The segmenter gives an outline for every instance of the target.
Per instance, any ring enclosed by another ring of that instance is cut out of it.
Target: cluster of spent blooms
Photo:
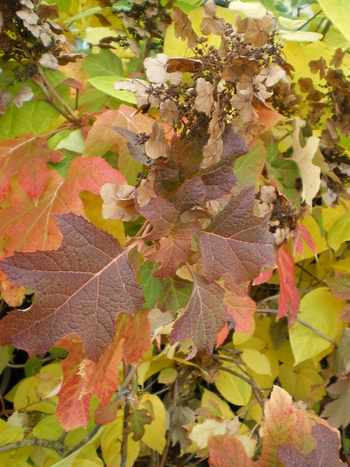
[[[264,186],[261,187],[255,202],[261,218],[269,214],[269,231],[275,235],[275,245],[278,246],[292,238],[293,245],[299,234],[300,225],[299,222],[299,218],[305,218],[309,211],[308,205],[300,208],[299,212],[293,205],[279,190],[276,183],[276,186],[272,185]]]
[[[332,116],[325,121],[326,128],[321,131],[321,150],[329,167],[329,172],[322,179],[321,186],[324,191],[323,196],[328,205],[336,204],[339,195],[345,198],[350,198],[350,160],[345,150],[339,145],[340,141],[339,133],[344,136],[350,136],[350,82],[340,67],[344,58],[345,52],[338,48],[328,66],[323,58],[309,62],[311,72],[315,74],[319,73],[321,84],[316,86],[310,78],[299,78],[300,90],[305,93],[309,108],[308,116],[311,126],[317,126],[322,116],[331,109]]]
[[[135,54],[136,58],[140,58],[141,54],[141,47],[143,50],[143,56],[147,56],[151,50],[159,50],[162,45],[164,36],[167,28],[171,22],[171,19],[169,11],[176,0],[170,0],[164,5],[158,0],[128,0],[129,5],[124,5],[120,7],[116,13],[123,23],[123,29],[117,37],[109,36],[101,39],[97,45],[101,48],[115,48],[114,43],[123,48],[129,48]],[[97,13],[95,16],[98,18],[102,26],[111,26],[111,23],[102,15]],[[101,8],[112,6],[117,0],[99,0]]]
[[[192,49],[194,55],[190,58],[171,58],[163,53],[143,61],[148,80],[132,79],[115,83],[115,90],[127,90],[133,92],[137,99],[138,111],[146,111],[151,108],[159,107],[161,118],[181,134],[181,139],[190,140],[207,135],[208,140],[204,148],[205,159],[203,169],[219,161],[222,148],[222,135],[226,124],[232,123],[236,132],[240,133],[247,142],[264,129],[263,125],[259,123],[257,109],[261,108],[272,109],[266,101],[272,98],[274,86],[282,80],[289,86],[286,76],[292,68],[282,57],[280,45],[275,43],[276,19],[267,13],[262,19],[248,18],[244,20],[237,14],[235,26],[227,23],[221,18],[216,17],[216,3],[211,0],[204,5],[201,31],[204,36],[211,34],[222,36],[219,49],[206,46],[206,37],[199,38],[193,29],[190,18],[178,7],[174,7],[171,16],[174,22],[175,36],[187,41],[188,48]],[[183,81],[182,73],[192,73],[193,86]]]

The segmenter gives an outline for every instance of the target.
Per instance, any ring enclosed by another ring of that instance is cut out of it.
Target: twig
[[[179,382],[178,378],[176,378],[173,384],[173,404],[171,413],[170,417],[170,421],[169,430],[167,436],[167,440],[165,448],[163,452],[159,467],[164,467],[167,457],[170,446],[173,431],[175,426],[174,420],[175,408],[176,410],[179,394]]]
[[[267,301],[277,300],[280,296],[280,294],[277,294],[270,296],[263,299],[257,302],[257,307],[258,307],[264,303],[269,302]],[[301,290],[299,291],[298,289],[299,294],[306,294],[314,290],[313,288],[309,288],[307,289]]]
[[[323,281],[318,279],[315,275],[311,273],[306,269],[302,266],[300,264],[296,263],[295,266],[299,267],[300,269],[306,273],[316,281],[320,284],[327,286],[327,284]]]
[[[189,454],[189,458],[188,456],[187,459],[181,463],[178,467],[183,467],[191,460],[196,456],[197,452],[196,450],[195,452],[190,455]]]
[[[255,380],[252,378],[250,379],[235,371],[225,367],[213,365],[211,368],[216,369],[227,372],[241,379],[251,386],[255,396],[264,414],[263,397],[263,396],[259,387]]]
[[[303,28],[309,23],[322,12],[322,9],[319,11],[305,22],[304,24],[294,31],[295,32],[296,32],[302,29]]]
[[[217,355],[213,354],[211,357],[215,360],[220,360],[232,363],[239,365],[246,365],[246,363],[238,360],[227,357],[221,356],[222,355]]]
[[[312,326],[308,323],[304,321],[297,317],[296,318],[296,322],[306,327],[312,331],[317,335],[328,341],[334,345],[337,349],[338,345],[337,342],[333,340],[333,339],[319,331]],[[260,309],[256,309],[257,314],[258,313],[277,314],[278,314],[278,310],[272,309],[266,309],[262,308]]]
[[[17,449],[26,446],[40,446],[53,449],[60,452],[66,453],[67,449],[67,446],[57,441],[48,440],[33,438],[31,439],[26,439],[17,442],[4,445],[0,447],[0,453],[3,453],[13,449]]]
[[[78,117],[76,115],[74,111],[64,100],[57,92],[52,85],[39,65],[38,70],[40,75],[45,84],[55,98],[66,111],[77,125],[80,126],[80,121]]]
[[[227,351],[225,352],[231,353],[237,356],[240,356],[242,354],[242,350],[238,350],[229,348],[225,346],[221,346],[221,345],[217,347],[217,349]]]

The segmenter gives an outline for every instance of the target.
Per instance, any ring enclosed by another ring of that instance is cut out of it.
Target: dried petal
[[[32,25],[36,25],[38,23],[39,19],[38,15],[31,9],[24,7],[24,8],[16,12],[17,16],[23,20],[25,20],[28,24]]]
[[[50,70],[55,71],[58,69],[58,62],[57,58],[49,53],[46,53],[42,55],[39,61],[40,64],[44,67]]]
[[[335,68],[339,68],[341,65],[346,52],[346,51],[343,52],[341,48],[337,48],[334,56],[330,62],[330,66],[334,66]]]
[[[59,7],[57,4],[45,5],[42,3],[37,7],[36,11],[42,21],[46,21],[48,19],[58,19],[59,17]]]
[[[137,79],[127,79],[129,80],[115,82],[114,85],[115,90],[127,90],[134,93],[137,100],[137,104],[139,108],[145,105],[150,105],[150,109],[151,108],[157,107],[159,103],[159,99],[154,97],[151,92],[150,86],[148,82],[143,80]]]
[[[101,187],[100,195],[104,202],[102,206],[102,215],[104,219],[118,220],[119,219],[125,221],[134,221],[141,215],[135,210],[134,195],[134,187],[127,185],[116,185],[111,183],[107,183]]]
[[[165,132],[164,127],[156,122],[152,124],[151,138],[145,143],[145,148],[147,156],[154,160],[160,157],[166,158],[168,156],[167,151],[168,147],[169,147],[165,137]]]
[[[170,57],[166,54],[156,54],[158,55],[154,58],[147,57],[144,61],[144,66],[146,70],[146,75],[150,82],[158,84],[162,84],[168,81],[174,85],[179,85],[182,80],[182,73],[178,72],[170,73],[167,72],[167,63]]]
[[[160,106],[160,110],[161,118],[166,121],[169,125],[173,125],[177,121],[178,117],[178,108],[176,104],[171,100],[169,99],[164,100],[166,101],[161,102]]]
[[[198,38],[192,27],[191,20],[179,7],[175,6],[171,13],[171,17],[174,22],[174,30],[176,38],[181,37],[183,42],[187,37],[188,41],[188,47],[191,49],[195,48],[198,42]]]
[[[210,115],[214,102],[213,94],[214,88],[210,82],[206,81],[202,78],[199,78],[197,81],[196,91],[197,89],[197,96],[195,100],[195,109],[198,111],[203,112],[207,115]]]
[[[152,198],[156,198],[158,195],[155,188],[155,181],[157,175],[155,169],[147,174],[147,177],[144,179],[142,179],[137,191],[137,200],[138,204],[142,207],[146,205]]]
[[[17,108],[23,107],[22,106],[24,101],[25,102],[30,100],[33,98],[34,94],[31,88],[29,87],[23,86],[25,87],[22,87],[18,94],[14,97],[13,102]]]

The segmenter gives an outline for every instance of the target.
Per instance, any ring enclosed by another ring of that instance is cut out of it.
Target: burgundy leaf
[[[229,273],[236,283],[252,280],[258,276],[262,268],[275,262],[273,251],[274,236],[268,232],[268,218],[259,218],[254,215],[254,187],[244,188],[237,196],[231,196],[229,203],[225,207],[199,236],[201,249],[205,267],[206,276],[210,282],[219,278]]]
[[[161,278],[174,276],[180,263],[188,260],[192,252],[190,248],[190,238],[183,236],[170,236],[160,240],[160,247],[158,251],[153,252],[146,257],[153,261],[160,262],[160,266],[153,275],[156,277]]]
[[[204,188],[207,194],[206,201],[218,199],[231,192],[232,188],[236,185],[237,179],[233,172],[233,164],[230,162],[224,162],[220,161],[220,162],[208,168],[204,175],[202,175],[202,179],[204,183]]]
[[[142,207],[136,203],[137,211],[148,220],[153,225],[153,229],[146,239],[153,240],[166,236],[170,233],[180,235],[192,235],[196,233],[200,230],[200,224],[197,220],[183,223],[180,218],[181,213],[193,206],[199,205],[204,201],[206,194],[203,188],[203,181],[198,177],[184,182],[174,196],[171,202],[160,197],[152,198],[148,204]]]
[[[216,336],[225,325],[227,313],[226,308],[223,303],[224,291],[218,284],[214,283],[208,284],[203,276],[199,275],[191,269],[191,273],[194,280],[192,294],[183,314],[174,324],[170,337],[170,345],[183,341],[187,338],[191,338],[193,342],[193,349],[186,359],[191,359],[196,355],[197,351],[203,351],[210,356],[216,341]]]
[[[339,452],[340,444],[337,432],[319,423],[311,428],[311,434],[317,441],[316,447],[310,452],[306,454],[299,452],[295,447],[289,446],[278,446],[278,458],[284,463],[285,467],[338,467],[344,464],[339,459]]]
[[[2,320],[0,337],[2,345],[9,343],[28,352],[30,356],[46,352],[51,349],[59,339],[71,333],[76,333],[82,340],[86,356],[96,362],[113,341],[115,319],[118,313],[135,314],[141,307],[144,301],[143,292],[136,280],[135,274],[128,260],[127,252],[112,235],[97,228],[80,216],[71,213],[56,216],[60,231],[63,236],[62,244],[56,251],[40,251],[33,253],[20,253],[16,252],[14,256],[4,259],[0,263],[1,268],[15,285],[23,285],[35,290],[36,296],[34,303],[28,310],[14,310]]]

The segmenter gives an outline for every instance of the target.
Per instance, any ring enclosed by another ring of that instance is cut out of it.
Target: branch
[[[53,449],[59,452],[62,452],[66,454],[67,450],[67,446],[57,441],[48,440],[42,439],[33,438],[31,439],[24,439],[24,440],[2,446],[0,448],[0,453],[6,452],[13,449],[17,449],[26,446],[39,446]]]
[[[241,379],[251,386],[255,396],[264,414],[263,396],[261,391],[258,385],[254,379],[252,378],[250,379],[246,377],[235,371],[225,367],[214,365],[210,368],[216,369],[227,372]]]
[[[174,416],[175,410],[178,404],[179,390],[179,382],[178,378],[176,378],[173,384],[173,404],[171,412],[170,417],[169,431],[168,432],[166,445],[164,450],[162,456],[159,467],[164,467],[167,457],[170,446],[173,431],[175,427],[174,418]]]
[[[319,331],[312,326],[308,323],[304,321],[297,317],[295,321],[306,327],[316,334],[317,335],[328,341],[332,344],[337,348],[338,347],[338,343],[328,336]],[[272,309],[267,309],[261,308],[263,309],[256,309],[256,312],[259,313],[278,314],[278,310]]]

